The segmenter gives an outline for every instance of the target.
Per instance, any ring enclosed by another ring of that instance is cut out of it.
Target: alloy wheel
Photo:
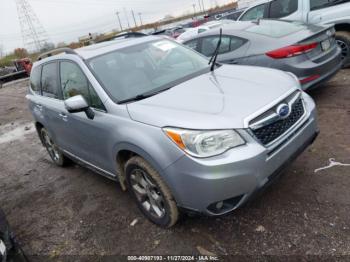
[[[48,134],[45,129],[45,131],[42,132],[43,139],[45,146],[46,147],[49,154],[52,159],[56,162],[58,162],[60,158],[60,155],[57,147]]]
[[[349,56],[349,47],[344,41],[337,39],[339,40],[336,40],[338,45],[341,49],[341,59],[343,60],[347,57]]]
[[[164,200],[162,195],[159,189],[151,180],[146,173],[146,172],[140,169],[135,169],[131,174],[130,178],[131,182],[131,189],[135,192],[137,199],[140,203],[144,209],[146,211],[154,217],[156,218],[160,218],[164,217],[166,213],[164,204]]]

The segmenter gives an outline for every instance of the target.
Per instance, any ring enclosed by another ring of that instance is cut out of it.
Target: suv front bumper
[[[164,170],[165,179],[170,187],[174,195],[178,205],[183,208],[211,215],[221,215],[237,208],[245,203],[259,191],[271,183],[280,171],[302,152],[306,148],[313,142],[317,135],[318,131],[315,104],[309,96],[305,95],[303,96],[308,113],[305,117],[305,120],[290,134],[284,135],[289,138],[272,151],[262,145],[253,138],[246,134],[247,141],[246,145],[232,149],[225,153],[219,156],[208,158],[195,158],[188,155],[184,156]]]

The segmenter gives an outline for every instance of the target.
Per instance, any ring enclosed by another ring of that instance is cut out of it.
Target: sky
[[[82,36],[96,32],[101,33],[110,31],[113,29],[119,29],[119,24],[117,19],[116,12],[121,12],[119,13],[123,28],[127,26],[126,14],[131,25],[135,25],[130,10],[134,10],[137,25],[141,22],[138,13],[140,13],[144,23],[156,21],[162,18],[166,15],[180,15],[186,12],[193,12],[193,4],[196,4],[195,8],[199,10],[198,0],[27,0],[32,9],[47,32],[50,40],[54,43],[77,41],[78,36]],[[4,53],[8,53],[23,45],[16,7],[16,0],[0,0],[0,47]],[[223,4],[231,2],[233,0],[203,0],[205,8],[208,8],[217,4]]]

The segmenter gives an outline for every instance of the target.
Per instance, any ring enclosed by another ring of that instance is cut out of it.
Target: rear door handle
[[[64,113],[60,113],[59,116],[63,119],[61,120],[67,121],[67,115]]]

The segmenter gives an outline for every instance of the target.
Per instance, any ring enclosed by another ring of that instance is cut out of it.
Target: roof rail
[[[61,53],[72,54],[78,55],[76,51],[70,48],[59,48],[57,49],[51,50],[47,52],[43,53],[39,55],[38,60],[42,60],[44,58],[50,57],[57,54]]]
[[[140,32],[126,32],[124,33],[120,33],[120,34],[113,37],[112,40],[120,38],[134,38],[147,36],[148,35]]]

